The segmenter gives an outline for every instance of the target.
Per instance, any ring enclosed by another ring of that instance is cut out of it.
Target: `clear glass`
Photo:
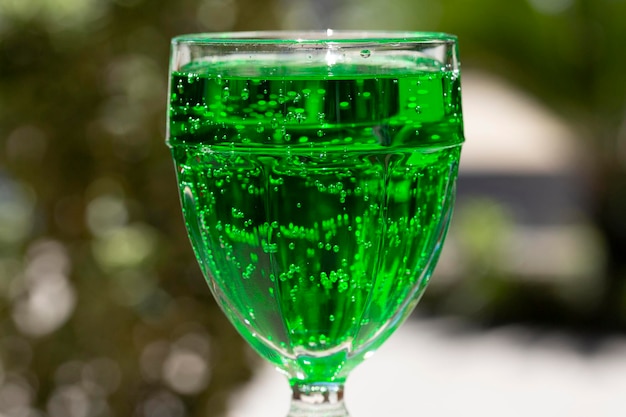
[[[213,295],[231,322],[254,349],[287,376],[293,391],[290,416],[348,416],[343,401],[344,382],[352,369],[376,350],[408,316],[423,293],[437,260],[451,216],[463,131],[459,64],[456,37],[444,33],[346,32],[329,30],[322,32],[274,32],[195,34],[176,37],[172,42],[167,140],[176,166],[183,213],[192,246]]]

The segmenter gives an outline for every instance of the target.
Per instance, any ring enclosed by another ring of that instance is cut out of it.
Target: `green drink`
[[[343,384],[350,370],[378,347],[410,313],[423,291],[435,264],[451,214],[460,148],[463,139],[458,70],[424,54],[410,61],[363,48],[349,56],[337,54],[321,62],[300,51],[297,60],[274,52],[191,61],[171,72],[168,140],[176,164],[184,216],[192,245],[213,294],[239,332],[263,356],[287,374],[293,386],[317,387],[321,384]]]

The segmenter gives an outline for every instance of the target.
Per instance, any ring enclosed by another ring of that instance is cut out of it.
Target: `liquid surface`
[[[184,215],[193,248],[214,295],[236,328],[260,354],[286,372],[294,383],[342,381],[356,364],[382,343],[411,311],[424,289],[437,258],[450,216],[462,136],[458,74],[440,71],[402,72],[373,77],[351,68],[305,73],[293,78],[262,72],[257,76],[235,74],[227,68],[195,66],[172,77],[169,141],[177,168]]]

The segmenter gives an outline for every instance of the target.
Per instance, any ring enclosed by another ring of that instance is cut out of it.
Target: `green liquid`
[[[330,75],[327,68],[303,68],[291,78],[259,68],[242,73],[236,66],[196,66],[172,76],[169,142],[176,163],[184,215],[192,245],[213,294],[243,337],[264,357],[286,372],[293,383],[344,381],[349,371],[386,339],[412,310],[424,289],[437,258],[449,220],[462,138],[459,79],[456,73],[425,69],[416,73],[396,69],[383,76],[369,76],[367,67],[334,67]]]

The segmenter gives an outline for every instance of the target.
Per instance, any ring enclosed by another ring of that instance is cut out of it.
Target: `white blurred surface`
[[[445,416],[517,417],[540,416],[561,417],[626,416],[626,337],[610,337],[596,342],[593,349],[582,349],[590,342],[568,334],[532,330],[522,327],[504,327],[484,331],[468,329],[451,320],[411,319],[401,327],[377,353],[353,372],[346,386],[346,401],[352,417],[422,416],[432,417]],[[229,417],[285,417],[288,408],[289,390],[285,378],[267,364],[259,368],[253,381],[232,397]]]
[[[551,109],[542,104],[539,100],[501,79],[487,73],[469,70],[462,73],[464,130],[466,141],[463,146],[461,172],[519,173],[550,173],[566,171],[575,168],[580,169],[583,156],[577,144],[578,134]]]

